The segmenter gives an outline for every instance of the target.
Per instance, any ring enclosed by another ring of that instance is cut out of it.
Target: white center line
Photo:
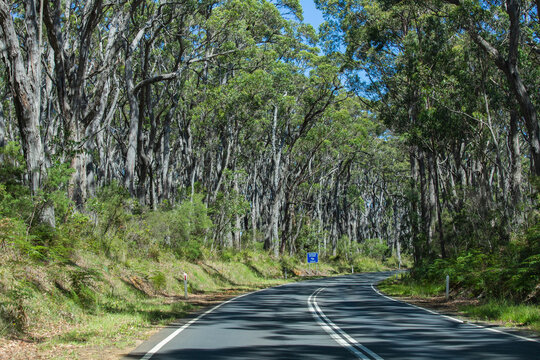
[[[320,288],[312,294],[308,299],[308,308],[319,324],[336,342],[350,351],[357,356],[358,359],[369,360],[368,354],[369,355],[376,360],[383,360],[382,358],[361,344],[351,337],[328,318],[320,308],[316,300],[318,294],[326,288]]]

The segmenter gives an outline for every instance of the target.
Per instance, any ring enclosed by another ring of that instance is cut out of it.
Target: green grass
[[[465,306],[459,309],[462,311],[469,317],[479,320],[485,320],[501,322],[508,326],[525,326],[536,331],[540,331],[540,307],[536,305],[518,304],[514,304],[501,300],[492,300],[484,304],[472,306]]]
[[[387,279],[378,284],[379,290],[391,296],[414,297],[429,297],[443,294],[445,290],[445,286],[441,281],[441,284],[435,284],[428,282],[423,282],[412,279],[410,277],[405,275],[397,278],[393,277]]]

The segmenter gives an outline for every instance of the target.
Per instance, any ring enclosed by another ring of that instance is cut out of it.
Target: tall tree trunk
[[[168,112],[165,118],[163,129],[163,135],[161,143],[161,172],[160,177],[161,187],[161,191],[159,195],[160,202],[166,200],[170,201],[170,185],[168,182],[168,176],[170,164],[170,147],[171,125],[171,120],[172,116],[171,112]]]
[[[443,259],[447,256],[446,252],[446,248],[443,228],[442,217],[442,210],[440,196],[440,191],[439,187],[440,187],[439,167],[437,157],[434,153],[433,155],[432,164],[432,170],[434,178],[434,189],[436,200],[437,225],[437,230],[438,232],[441,251],[441,255]]]
[[[7,142],[6,139],[6,120],[4,114],[2,102],[0,102],[0,148],[4,148],[5,147]],[[0,163],[2,163],[4,158],[0,158]]]
[[[510,183],[511,205],[516,220],[519,225],[523,220],[523,215],[520,206],[522,200],[521,195],[522,176],[521,155],[518,126],[518,116],[515,110],[510,112],[510,126],[508,136],[508,142],[510,165]]]
[[[253,188],[252,192],[251,211],[252,234],[252,240],[254,243],[257,239],[257,226],[259,205],[258,204],[258,198],[257,173],[258,167],[256,162],[254,168],[253,181],[252,179]]]
[[[234,241],[233,245],[235,249],[240,250],[241,248],[241,234],[242,236],[241,218],[240,216],[237,212],[235,215],[235,223],[233,233],[233,241]],[[233,180],[234,182],[233,187],[235,195],[236,196],[240,196],[240,190],[238,180],[238,173],[235,168],[234,178]]]
[[[134,41],[131,45],[126,56],[125,65],[125,75],[126,89],[129,105],[129,122],[128,143],[125,164],[125,185],[132,196],[136,196],[135,177],[137,156],[139,152],[140,138],[141,133],[140,128],[140,108],[135,89],[133,67],[133,52],[136,45]]]
[[[26,1],[25,18],[27,35],[24,46],[27,52],[26,58],[27,64],[22,53],[9,5],[5,1],[0,0],[0,25],[3,35],[0,41],[0,48],[4,49],[2,53],[8,72],[8,79],[13,96],[18,125],[30,183],[31,195],[38,195],[40,188],[46,182],[45,153],[40,131],[41,89],[41,12],[39,20],[36,8],[36,3],[32,0]],[[44,204],[40,217],[43,222],[55,228],[54,208],[49,204]]]
[[[531,99],[528,91],[520,75],[518,65],[518,59],[520,30],[521,4],[521,0],[507,0],[506,8],[510,21],[510,35],[508,59],[505,73],[518,102],[522,114],[525,120],[531,151],[531,158],[533,173],[536,176],[540,176],[540,129],[538,121],[536,109]]]
[[[428,187],[426,180],[425,161],[425,155],[424,150],[418,148],[418,176],[420,183],[420,224],[421,234],[424,238],[425,241],[424,245],[426,250],[426,254],[429,256],[431,252],[430,213]]]
[[[281,164],[282,148],[278,143],[277,134],[278,108],[275,104],[273,116],[271,141],[273,162],[272,191],[273,196],[271,205],[270,222],[269,230],[265,240],[265,249],[273,251],[275,257],[277,258],[279,254],[279,228],[280,208],[283,192],[284,184],[280,184],[281,172]]]

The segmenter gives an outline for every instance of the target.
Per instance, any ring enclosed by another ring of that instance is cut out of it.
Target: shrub
[[[385,257],[389,250],[389,248],[385,242],[381,239],[375,238],[365,239],[365,240],[359,244],[359,249],[360,253],[368,257],[378,260],[382,261]]]
[[[99,279],[98,273],[91,270],[81,268],[77,268],[69,271],[69,277],[71,281],[71,290],[70,292],[71,296],[76,303],[83,308],[88,309],[93,309],[97,304],[97,296],[95,292],[92,288],[92,284]]]
[[[191,261],[199,260],[203,258],[202,243],[196,240],[190,240],[180,243],[182,244],[177,244],[176,249],[176,254],[181,258],[188,260],[193,260]]]
[[[118,229],[125,228],[125,224],[131,217],[128,211],[131,201],[127,190],[121,186],[116,182],[113,183],[100,189],[98,192],[96,197],[88,200],[87,207],[90,211],[95,213],[99,222],[101,237],[111,231],[114,233]]]
[[[6,291],[3,298],[0,298],[0,334],[18,334],[24,332],[28,325],[28,316],[25,302],[33,296],[33,291],[32,284],[26,281],[18,281],[12,285],[12,288]]]
[[[164,289],[165,289],[167,281],[165,276],[162,272],[158,271],[155,272],[155,273],[150,276],[150,281],[153,286],[155,290],[160,291]]]
[[[11,247],[21,252],[25,253],[30,245],[27,239],[26,232],[27,228],[22,220],[6,217],[0,219],[0,247],[4,248],[7,247]]]

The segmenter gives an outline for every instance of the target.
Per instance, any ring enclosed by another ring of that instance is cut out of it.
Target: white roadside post
[[[351,274],[354,274],[354,268],[352,264],[351,267]]]
[[[449,299],[449,275],[446,275],[446,289],[445,296],[447,302]]]
[[[186,300],[188,298],[187,285],[187,273],[184,272],[183,274],[184,278],[184,294]]]

